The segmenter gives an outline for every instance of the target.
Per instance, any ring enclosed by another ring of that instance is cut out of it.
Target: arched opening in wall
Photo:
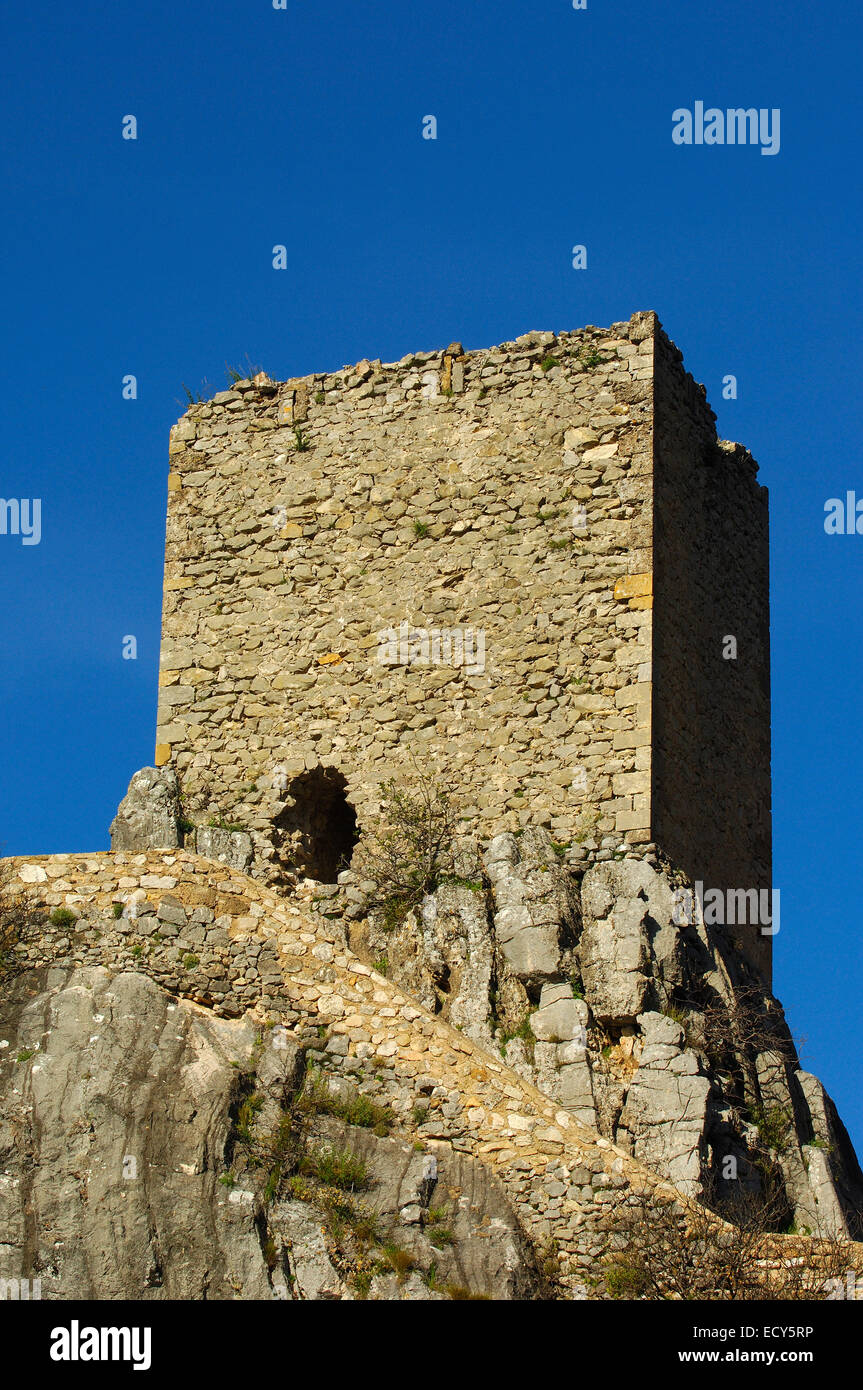
[[[343,775],[335,768],[319,766],[295,777],[286,788],[286,805],[275,820],[275,847],[282,867],[289,872],[325,883],[335,883],[339,872],[348,866],[357,838],[357,817],[346,796],[347,783]]]

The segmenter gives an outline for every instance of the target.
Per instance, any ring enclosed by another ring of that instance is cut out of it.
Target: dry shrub
[[[819,1301],[838,1298],[850,1272],[858,1283],[863,1273],[863,1250],[848,1239],[779,1237],[770,1233],[771,1210],[762,1197],[746,1194],[725,1211],[734,1221],[720,1219],[705,1207],[656,1194],[630,1197],[618,1213],[615,1232],[617,1249],[608,1261],[605,1273],[606,1290],[611,1298],[651,1300]]]

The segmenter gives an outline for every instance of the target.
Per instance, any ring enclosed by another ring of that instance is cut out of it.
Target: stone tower
[[[290,854],[297,870],[330,880],[355,833],[377,810],[383,780],[435,775],[452,790],[470,828],[482,836],[542,823],[559,843],[655,844],[688,875],[721,892],[769,888],[771,856],[768,539],[767,496],[748,451],[717,439],[713,412],[652,312],[612,326],[558,334],[534,332],[490,350],[419,353],[388,365],[375,360],[278,384],[262,374],[191,408],[172,431],[156,763],[175,766],[188,813],[248,827],[264,862]],[[769,975],[770,939],[755,925],[740,928],[740,948]]]

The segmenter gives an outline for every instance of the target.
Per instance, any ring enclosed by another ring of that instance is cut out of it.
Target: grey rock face
[[[596,1115],[588,1041],[589,1010],[585,1001],[574,997],[571,982],[560,982],[543,985],[538,1009],[530,1017],[530,1029],[537,1041],[534,1048],[532,1061],[526,1053],[522,1059],[522,1072],[528,1076],[533,1069],[535,1082],[589,1127],[596,1127]]]
[[[696,1054],[685,1047],[681,1026],[662,1014],[651,1012],[639,1015],[637,1022],[642,1043],[636,1080],[629,1088],[620,1121],[634,1138],[633,1149],[635,1156],[668,1176],[681,1191],[694,1196],[700,1192],[707,1125],[707,1106],[712,1083],[702,1074]]]
[[[423,1006],[437,1013],[445,1003],[446,1017],[456,1026],[463,1027],[474,1039],[492,1043],[492,1008],[490,1000],[495,970],[495,942],[488,929],[485,896],[481,882],[476,889],[461,883],[444,883],[434,895],[427,896],[396,928],[384,929],[366,921],[364,932],[349,925],[350,947],[373,962],[387,961],[387,968]],[[345,918],[364,917],[365,909],[352,906],[352,896],[358,891],[348,885],[345,892],[348,908]]]
[[[178,825],[180,810],[177,780],[173,769],[145,767],[134,774],[116,815],[110,826],[111,846],[113,850],[137,851],[174,848],[180,844]]]
[[[495,1177],[481,1164],[444,1143],[434,1144],[430,1177],[430,1154],[418,1152],[398,1137],[379,1137],[368,1130],[356,1130],[330,1117],[316,1125],[316,1134],[336,1148],[346,1146],[365,1163],[370,1176],[369,1202],[390,1242],[410,1257],[417,1272],[435,1268],[435,1285],[443,1290],[454,1287],[500,1299],[532,1298],[539,1286],[535,1258]],[[372,1281],[369,1298],[427,1299],[430,1291],[420,1279],[400,1284],[391,1276],[378,1276]],[[436,1233],[441,1230],[447,1233],[445,1243]]]
[[[779,1226],[795,1219],[801,1228],[826,1234],[863,1233],[863,1177],[844,1127],[818,1080],[801,1071],[781,1009],[762,980],[717,929],[698,923],[679,925],[674,920],[676,878],[656,865],[653,855],[617,857],[608,848],[587,867],[562,864],[546,831],[538,829],[495,837],[483,856],[486,896],[449,884],[424,902],[421,920],[389,934],[365,925],[375,953],[389,952],[390,975],[425,1003],[461,1025],[471,1037],[502,1052],[510,1066],[575,1115],[689,1193],[731,1201],[765,1189],[764,1166],[774,1174],[767,1185],[778,1190]]]
[[[493,974],[493,943],[488,933],[484,895],[462,885],[448,884],[442,886],[433,899],[425,903],[421,912],[424,940],[430,934],[451,931],[457,922],[459,944],[463,942],[457,981],[452,980],[452,953],[446,950],[443,942],[438,950],[451,984],[450,1020],[454,1026],[464,1027],[473,1037],[491,1039],[488,1004]]]
[[[176,997],[143,974],[84,967],[44,968],[3,983],[0,1013],[0,1279],[40,1279],[44,1299],[216,1299],[349,1300],[360,1296],[334,1251],[332,1228],[304,1194],[265,1199],[266,1162],[260,1171],[238,1160],[238,1107],[255,1091],[254,1134],[264,1139],[275,1132],[304,1076],[302,1052],[285,1031],[263,1046],[259,1028],[248,1017],[229,1021]],[[311,1120],[309,1143],[352,1153],[366,1165],[368,1181],[362,1200],[377,1228],[370,1299],[448,1299],[462,1290],[499,1299],[533,1297],[541,1283],[531,1249],[497,1180],[481,1163],[440,1143],[420,1152],[403,1139],[383,1137],[322,1112]],[[402,1263],[386,1273],[384,1250],[397,1250]]]
[[[811,1217],[808,1222],[803,1218],[800,1224],[829,1235],[840,1236],[850,1231],[860,1237],[863,1224],[848,1220],[848,1213],[857,1206],[863,1185],[863,1177],[850,1139],[832,1101],[818,1078],[802,1070],[796,1070],[793,1079],[800,1088],[805,1108],[805,1118],[812,1138],[800,1148],[805,1176],[805,1187],[799,1180],[795,1189],[796,1207]]]
[[[645,862],[631,861],[598,863],[585,874],[582,884],[583,929],[579,949],[586,998],[595,1017],[602,1023],[631,1023],[643,1010],[654,980],[661,980],[667,994],[682,977],[677,965],[678,934],[672,923],[673,900],[671,886]]]
[[[253,847],[250,835],[241,831],[231,831],[218,827],[198,827],[195,833],[195,851],[205,858],[224,863],[240,872],[247,872],[253,860]]]
[[[494,932],[513,973],[524,981],[537,982],[554,978],[558,974],[561,957],[561,931],[565,926],[569,908],[566,878],[559,866],[549,837],[545,831],[528,829],[520,839],[510,832],[494,837],[483,859],[495,901]]]
[[[574,998],[569,983],[545,984],[542,990],[539,1008],[531,1019],[531,1028],[534,1035],[540,1041],[560,1043],[580,1043],[584,1049],[587,1043],[586,1027],[588,1016],[588,1008],[585,1002]]]
[[[350,1298],[349,1290],[330,1258],[320,1217],[313,1207],[301,1202],[279,1202],[274,1207],[271,1218],[271,1227],[278,1235],[282,1244],[289,1254],[290,1271],[292,1275],[293,1296],[300,1300],[341,1300]]]
[[[178,1299],[274,1297],[249,1201],[218,1183],[239,1076],[232,1063],[247,1060],[255,1039],[249,1022],[220,1020],[173,997],[142,974],[110,975],[103,969],[53,970],[13,982],[0,1000],[0,1037],[11,1045],[0,1053],[0,1230],[0,1275],[25,1278],[41,1272],[44,1297],[84,1299]]]

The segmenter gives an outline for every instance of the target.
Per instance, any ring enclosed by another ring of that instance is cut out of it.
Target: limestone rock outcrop
[[[566,928],[569,908],[564,877],[549,872],[548,857],[553,851],[545,833],[530,829],[524,833],[522,843],[512,832],[499,835],[491,843],[484,857],[485,868],[494,893],[495,911],[493,920],[495,936],[513,973],[526,982],[535,983],[555,978],[559,972],[561,949],[561,932]]]
[[[218,1161],[226,1146],[239,1063],[251,1051],[255,1032],[248,1021],[220,1019],[176,998],[143,974],[85,968],[46,970],[21,977],[4,990],[0,1004],[2,1101],[0,1128],[0,1225],[3,1231],[3,1276],[18,1275],[20,1267],[39,1270],[43,1297],[223,1299],[242,1287],[246,1297],[272,1296],[251,1208],[218,1184]]]
[[[482,857],[481,882],[444,885],[394,930],[386,930],[353,901],[347,935],[354,948],[386,963],[391,975],[480,1042],[492,1040],[512,1067],[571,1112],[688,1193],[724,1203],[746,1192],[768,1193],[778,1221],[795,1222],[799,1229],[857,1235],[863,1228],[863,1177],[844,1127],[819,1081],[803,1072],[781,1008],[755,968],[740,956],[724,928],[675,922],[675,891],[684,880],[652,851],[592,849],[572,863],[543,829],[531,829],[519,837],[506,833],[493,840]],[[351,890],[352,874],[342,875],[342,893]]]
[[[252,837],[238,828],[216,823],[194,826],[183,820],[177,776],[169,765],[160,768],[146,767],[135,773],[110,828],[112,849],[128,851],[145,851],[151,849],[170,849],[186,843],[203,857],[223,863],[242,872],[248,871],[253,859]]]
[[[264,1201],[253,1169],[227,1182],[237,1143],[237,1113],[251,1079],[273,1113],[262,1115],[264,1125],[279,1117],[303,1076],[303,1055],[293,1042],[262,1050],[252,1018],[224,1019],[168,992],[143,973],[94,967],[44,968],[13,980],[0,996],[0,1231],[0,1278],[17,1278],[21,1268],[37,1269],[43,1297],[87,1299],[350,1299],[358,1296],[320,1211],[303,1199]],[[379,1247],[363,1294],[373,1299],[445,1299],[460,1289],[495,1298],[530,1297],[542,1282],[511,1207],[486,1167],[458,1151],[431,1160],[409,1144],[323,1116],[315,1124],[315,1138],[327,1151],[344,1153],[348,1144],[372,1194]]]
[[[174,848],[181,843],[179,826],[180,814],[179,790],[175,771],[169,767],[144,767],[134,774],[110,828],[112,849],[133,851]]]
[[[632,1211],[670,1210],[682,1240],[693,1197],[709,1206],[738,1191],[772,1198],[772,1230],[858,1236],[863,1182],[841,1121],[817,1080],[801,1070],[779,1007],[720,936],[698,925],[679,928],[663,916],[676,877],[651,854],[629,860],[599,850],[574,867],[540,831],[492,851],[489,873],[465,847],[462,879],[445,883],[387,932],[350,874],[340,886],[303,881],[286,897],[226,863],[181,848],[5,861],[0,909],[5,940],[0,985],[0,1279],[39,1278],[48,1298],[315,1299],[602,1298]],[[525,909],[519,931],[545,931],[546,968],[496,938],[495,917],[514,905]],[[635,949],[598,970],[590,930],[618,933],[617,913]],[[776,1234],[765,1251],[765,1269],[800,1265],[800,1236]]]

